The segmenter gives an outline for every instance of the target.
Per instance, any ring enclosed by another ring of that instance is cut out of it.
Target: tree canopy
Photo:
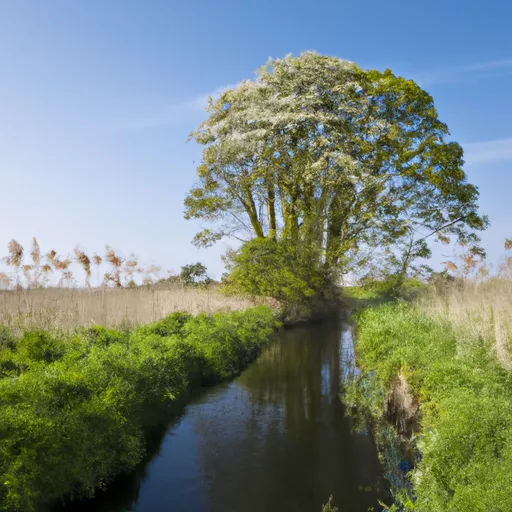
[[[201,163],[197,170],[199,181],[185,198],[185,217],[200,219],[212,224],[195,236],[197,245],[209,245],[226,236],[247,240],[254,238],[284,238],[316,247],[319,262],[349,270],[379,256],[401,270],[406,269],[416,257],[429,257],[428,237],[435,237],[444,242],[451,238],[479,252],[477,231],[487,227],[488,219],[477,212],[478,190],[469,183],[463,170],[463,150],[459,144],[447,140],[449,133],[447,126],[439,120],[432,97],[414,82],[394,75],[391,71],[363,70],[353,63],[307,51],[298,57],[270,60],[258,71],[255,78],[223,92],[218,99],[210,99],[207,120],[190,136],[204,147]]]

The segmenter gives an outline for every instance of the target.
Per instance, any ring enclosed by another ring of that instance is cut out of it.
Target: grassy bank
[[[132,470],[143,457],[145,448],[145,432],[162,419],[162,413],[181,401],[194,389],[234,376],[258,355],[262,347],[268,343],[277,326],[273,312],[269,308],[261,307],[234,313],[192,316],[185,313],[175,313],[155,323],[129,331],[109,330],[103,327],[83,328],[72,334],[37,330],[28,331],[16,338],[5,329],[0,335],[0,510],[29,512],[48,509],[59,500],[89,496],[119,473]]]
[[[492,303],[482,304],[481,299],[469,300],[478,295],[474,288],[458,289],[432,294],[415,304],[386,304],[365,310],[358,315],[357,357],[367,383],[365,399],[374,417],[382,423],[392,420],[405,446],[409,435],[414,437],[421,456],[408,476],[412,486],[412,494],[405,486],[395,488],[398,509],[425,512],[506,512],[512,509],[512,377],[506,366],[508,351],[506,332],[493,312]],[[454,307],[456,298],[460,305],[456,314]]]

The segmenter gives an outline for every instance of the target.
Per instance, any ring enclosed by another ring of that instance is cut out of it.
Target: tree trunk
[[[342,225],[342,217],[339,212],[340,206],[340,200],[337,194],[331,201],[328,212],[327,240],[326,247],[326,262],[327,266],[334,266],[338,263],[340,255],[339,254]]]
[[[274,184],[271,180],[267,185],[267,196],[268,194],[267,200],[268,200],[267,204],[269,223],[269,232],[268,234],[269,238],[275,239],[277,234],[276,216],[275,207],[275,193]]]
[[[262,226],[258,218],[257,210],[255,202],[251,191],[248,186],[244,186],[245,199],[243,202],[249,217],[250,221],[255,233],[256,237],[261,238],[265,237]]]

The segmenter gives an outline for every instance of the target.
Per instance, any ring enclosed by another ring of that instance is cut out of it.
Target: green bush
[[[186,323],[192,318],[192,315],[186,312],[177,312],[151,324],[142,327],[137,331],[147,334],[156,334],[160,336],[169,336],[175,334],[181,334],[181,332]]]
[[[408,277],[404,278],[397,274],[390,274],[377,279],[370,276],[366,277],[361,280],[361,287],[368,293],[381,297],[411,299],[420,291],[426,289],[426,284],[417,279]]]
[[[285,318],[308,319],[329,306],[335,308],[338,297],[333,278],[328,269],[320,265],[318,254],[306,246],[291,240],[283,239],[257,238],[244,244],[238,251],[229,253],[225,259],[228,274],[223,279],[224,289],[229,293],[249,295],[253,297],[270,297],[279,301],[283,308]]]
[[[216,382],[236,375],[253,359],[270,339],[277,326],[274,316],[269,308],[255,308],[244,312],[193,317],[185,313],[176,313],[154,324],[137,329],[130,333],[97,327],[79,330],[72,336],[55,335],[40,331],[28,332],[0,350],[0,510],[26,512],[49,509],[58,500],[92,496],[98,486],[102,486],[119,473],[132,470],[145,454],[145,430],[164,417],[155,418],[155,407],[175,404],[200,384]]]
[[[412,390],[421,404],[421,429],[417,444],[423,456],[410,476],[416,498],[413,509],[422,512],[489,512],[503,512],[512,510],[512,376],[497,363],[491,343],[484,340],[462,347],[449,323],[426,318],[415,306],[400,304],[389,304],[363,311],[358,320],[357,354],[364,373],[377,376],[382,389],[389,389],[393,378],[399,372],[406,376]]]

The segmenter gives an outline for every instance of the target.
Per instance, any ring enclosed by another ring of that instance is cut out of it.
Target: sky
[[[91,252],[102,252],[106,243],[125,254],[135,252],[143,262],[176,271],[184,264],[201,260],[215,277],[220,277],[223,268],[220,256],[230,244],[222,242],[213,248],[198,250],[190,242],[201,223],[183,220],[183,198],[195,181],[195,170],[201,155],[200,147],[187,140],[189,133],[204,119],[206,98],[221,88],[254,77],[254,71],[269,59],[311,50],[353,61],[364,68],[390,69],[397,74],[415,80],[433,96],[441,119],[449,125],[452,139],[464,145],[467,177],[479,187],[481,211],[489,216],[492,227],[482,236],[490,261],[496,263],[502,254],[504,238],[512,236],[512,103],[509,96],[512,89],[512,3],[507,0],[474,1],[434,0],[429,2],[377,1],[227,0],[149,1],[115,0],[0,0],[0,254],[6,254],[8,241],[14,238],[27,247],[35,235],[44,251],[54,248],[63,255],[78,245]],[[451,249],[436,250],[435,265],[451,254]]]

